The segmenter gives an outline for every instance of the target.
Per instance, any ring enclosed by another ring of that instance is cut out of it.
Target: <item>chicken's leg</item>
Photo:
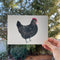
[[[27,39],[25,39],[25,40],[27,44]]]

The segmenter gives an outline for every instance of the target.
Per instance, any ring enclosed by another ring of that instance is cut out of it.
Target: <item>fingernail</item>
[[[46,43],[46,40],[43,42]]]
[[[46,39],[45,43],[47,44],[48,42]]]

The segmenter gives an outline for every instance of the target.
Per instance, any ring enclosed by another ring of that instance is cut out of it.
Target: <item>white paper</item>
[[[43,14],[43,16],[35,15],[8,15],[8,32],[7,36],[8,34],[8,39],[7,43],[11,45],[11,44],[39,44],[43,44],[45,40],[48,40],[48,16],[44,16]],[[38,31],[34,36],[29,39],[31,40],[30,42],[28,38],[27,41],[27,43],[26,42],[25,40],[21,35],[18,30],[17,25],[16,27],[17,21],[20,21],[22,25],[26,25],[25,26],[30,24],[32,19],[32,18],[36,18],[37,20]]]

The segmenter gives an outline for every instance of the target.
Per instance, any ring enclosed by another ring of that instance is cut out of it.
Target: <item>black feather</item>
[[[37,33],[38,29],[37,25],[33,22],[33,19],[30,24],[25,26],[23,25],[18,21],[17,20],[17,24],[18,30],[19,32],[24,39],[31,38],[32,37]]]

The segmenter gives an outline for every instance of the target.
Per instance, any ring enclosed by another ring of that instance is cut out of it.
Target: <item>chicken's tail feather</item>
[[[22,25],[21,24],[18,20],[17,22],[17,26],[18,28]]]

